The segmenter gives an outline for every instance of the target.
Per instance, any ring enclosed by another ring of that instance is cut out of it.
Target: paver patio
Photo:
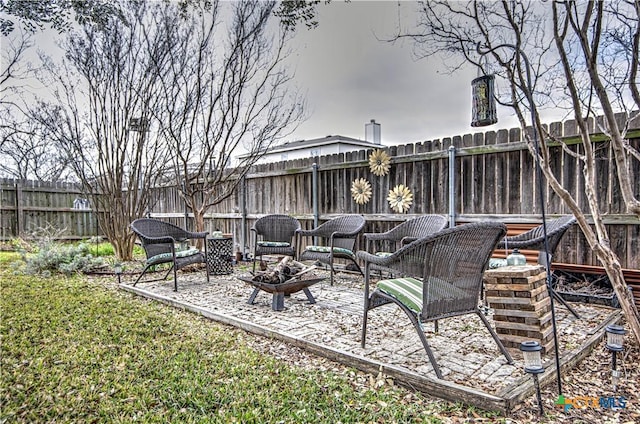
[[[172,281],[140,283],[135,287],[131,286],[133,280],[124,279],[121,288],[142,296],[195,312],[215,321],[234,326],[253,333],[283,341],[360,370],[376,374],[381,371],[396,382],[444,399],[462,402],[482,408],[507,412],[523,399],[534,394],[531,378],[523,372],[522,354],[516,349],[509,349],[516,362],[509,366],[478,317],[472,315],[441,320],[439,333],[434,333],[432,324],[425,325],[426,334],[444,375],[444,380],[438,379],[412,326],[399,308],[389,305],[371,311],[367,343],[364,349],[360,346],[363,300],[363,278],[358,274],[338,273],[334,286],[329,286],[328,271],[318,270],[315,276],[327,279],[310,287],[317,303],[311,305],[302,291],[285,298],[285,311],[272,311],[272,294],[260,291],[253,305],[246,303],[254,287],[237,279],[239,275],[249,275],[238,271],[235,275],[213,276],[208,284],[202,272],[181,274],[179,291],[174,293]],[[574,366],[602,339],[605,326],[620,319],[619,309],[589,304],[572,304],[581,317],[577,319],[561,306],[556,305],[556,311],[561,363],[564,368]],[[555,379],[555,359],[551,354],[543,356],[546,371],[540,378],[542,384]]]

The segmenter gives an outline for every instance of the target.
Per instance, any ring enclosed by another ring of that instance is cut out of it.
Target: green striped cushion
[[[399,278],[382,280],[377,283],[377,288],[383,292],[394,297],[418,315],[422,309],[422,298],[423,282],[417,279],[409,277],[410,278]]]
[[[390,252],[384,252],[380,251],[382,252],[376,252],[375,255],[381,257],[387,257],[392,255],[394,253]]]
[[[377,288],[385,293],[394,297],[418,315],[423,307],[422,297],[423,287],[423,282],[413,277],[382,280],[378,282]],[[431,278],[427,291],[427,297],[430,301],[445,302],[456,302],[456,299],[466,299],[468,296],[466,292],[450,283],[439,279]]]
[[[172,253],[164,253],[153,256],[147,259],[146,262],[148,264],[161,263],[169,261],[173,258]],[[176,251],[176,258],[181,258],[186,257],[200,253],[200,250],[193,248],[188,248],[190,249],[180,251]]]
[[[291,243],[286,242],[282,242],[264,241],[259,241],[258,240],[257,245],[263,247],[289,247]]]
[[[316,252],[325,253],[329,253],[330,251],[330,247],[328,246],[308,246],[307,245],[306,250]],[[355,257],[353,252],[350,250],[345,248],[335,247],[333,249],[334,254],[337,253],[350,256]]]

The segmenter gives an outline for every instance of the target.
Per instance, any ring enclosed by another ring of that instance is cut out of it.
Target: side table
[[[210,275],[217,275],[232,274],[233,270],[232,264],[233,244],[233,239],[230,237],[224,237],[220,238],[207,238],[207,258],[206,258]]]

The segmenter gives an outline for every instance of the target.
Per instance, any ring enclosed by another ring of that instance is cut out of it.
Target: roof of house
[[[329,135],[325,137],[307,140],[300,140],[286,143],[271,147],[266,153],[268,154],[301,149],[331,144],[340,143],[358,146],[364,148],[379,148],[383,145],[367,141],[339,135]]]

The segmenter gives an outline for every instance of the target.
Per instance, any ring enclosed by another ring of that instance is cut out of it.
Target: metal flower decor
[[[351,188],[351,192],[352,196],[356,203],[361,205],[366,203],[370,200],[372,193],[372,188],[370,183],[364,178],[360,178],[353,181]]]
[[[409,210],[410,206],[412,205],[413,195],[408,187],[401,184],[393,188],[389,193],[387,199],[392,210],[393,210],[399,213],[403,213]]]
[[[369,158],[369,164],[371,172],[377,176],[384,176],[389,172],[390,168],[390,158],[388,154],[383,150],[379,149],[375,149],[371,154]]]

